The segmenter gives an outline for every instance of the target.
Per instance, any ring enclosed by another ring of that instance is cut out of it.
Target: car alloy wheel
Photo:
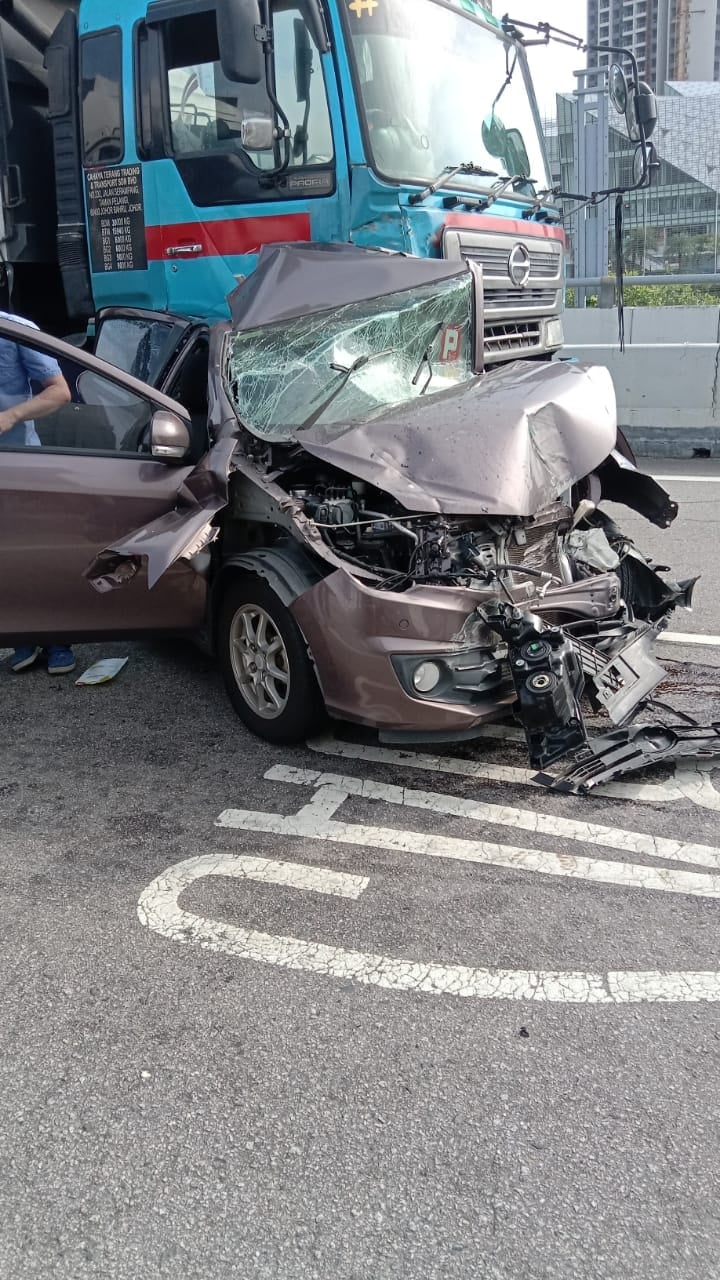
[[[290,673],[288,655],[284,641],[271,616],[259,605],[247,603],[238,609],[232,621],[230,630],[231,662],[238,689],[253,712],[264,719],[274,719],[282,715],[286,708],[290,693]]]

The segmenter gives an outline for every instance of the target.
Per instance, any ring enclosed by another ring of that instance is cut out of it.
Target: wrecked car
[[[627,726],[665,675],[652,649],[673,608],[690,606],[693,582],[678,583],[644,557],[602,508],[603,500],[623,504],[664,528],[678,511],[658,482],[639,472],[618,427],[609,372],[572,362],[516,360],[483,370],[481,270],[472,263],[421,259],[343,245],[288,245],[263,250],[256,270],[230,297],[232,321],[214,326],[124,307],[99,314],[94,356],[2,321],[0,333],[56,355],[73,390],[73,403],[37,424],[42,448],[2,448],[0,527],[3,549],[2,642],[190,632],[216,654],[232,704],[249,729],[273,743],[293,743],[313,733],[325,715],[374,727],[386,743],[447,742],[473,738],[484,724],[515,713],[524,728],[531,761],[540,771],[587,746],[586,706],[606,711],[611,726]]]

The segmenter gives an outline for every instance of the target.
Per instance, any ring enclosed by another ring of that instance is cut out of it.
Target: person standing
[[[43,353],[0,336],[0,448],[27,447],[41,447],[41,441],[35,428],[35,421],[51,414],[71,400],[71,393],[57,361]],[[48,673],[55,675],[65,674],[74,670],[76,665],[72,648],[58,644],[47,646]],[[29,644],[16,649],[10,661],[10,669],[17,674],[34,666],[43,651],[40,646]],[[0,318],[37,329],[33,322],[14,314],[0,311]],[[33,383],[41,388],[37,393],[33,392]]]

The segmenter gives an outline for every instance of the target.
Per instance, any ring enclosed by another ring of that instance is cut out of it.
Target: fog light
[[[436,688],[440,681],[442,674],[441,668],[435,662],[423,662],[416,667],[413,673],[412,680],[413,685],[417,692],[426,694],[431,692]]]

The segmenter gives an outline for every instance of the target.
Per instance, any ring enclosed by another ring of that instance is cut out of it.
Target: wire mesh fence
[[[643,276],[717,274],[720,268],[720,83],[667,85],[667,92],[658,98],[658,124],[653,138],[658,164],[650,189],[628,193],[624,199],[624,254],[627,273]],[[585,100],[583,113],[579,112],[575,95],[558,95],[556,119],[543,123],[554,180],[565,191],[577,190],[576,170],[578,153],[578,119],[587,120],[592,101]],[[611,111],[607,141],[608,185],[632,185],[635,144],[629,140],[623,120]],[[574,202],[564,201],[563,212],[569,247],[570,272],[572,276],[578,214]],[[606,248],[605,263],[597,261],[597,275],[614,268],[614,239],[611,231]],[[720,295],[717,285],[708,282],[706,299],[698,296],[702,286],[687,286],[694,295],[687,301],[716,301]]]

